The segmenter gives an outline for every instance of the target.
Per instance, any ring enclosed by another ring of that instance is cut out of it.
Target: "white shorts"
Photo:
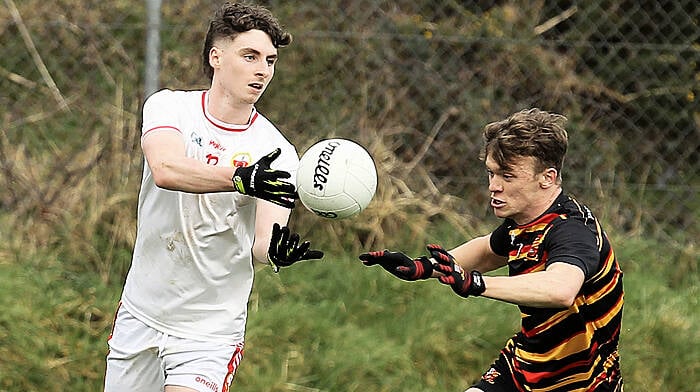
[[[150,327],[133,317],[124,307],[120,306],[115,319],[112,333],[108,339],[108,350],[104,392],[146,392],[163,391],[166,384],[191,388],[200,392],[228,392],[243,354],[243,343],[232,345],[183,339],[162,333]]]

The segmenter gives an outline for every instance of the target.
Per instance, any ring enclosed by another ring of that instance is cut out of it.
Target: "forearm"
[[[565,308],[572,305],[583,283],[584,278],[583,271],[577,267],[562,263],[556,263],[547,270],[515,276],[483,276],[486,289],[482,295],[489,298],[524,306],[552,308]]]
[[[204,163],[192,158],[182,158],[175,160],[162,160],[154,162],[149,162],[154,181],[157,186],[164,189],[193,193],[229,192],[234,190],[233,184],[231,179],[235,170],[233,167],[222,167],[204,164]]]
[[[507,261],[506,257],[499,256],[493,253],[490,247],[490,235],[477,237],[449,251],[450,254],[455,258],[455,262],[461,266],[464,270],[469,271],[476,270],[483,273],[488,272],[503,267]]]
[[[273,224],[277,223],[281,226],[286,226],[290,216],[291,210],[263,200],[257,200],[256,211],[255,237],[252,249],[253,261],[259,263],[268,264],[267,256],[270,245]]]
[[[252,252],[253,256],[253,262],[260,264],[269,264],[267,258],[267,254],[269,247],[269,235],[265,244],[265,238],[260,241],[256,241],[253,246]]]

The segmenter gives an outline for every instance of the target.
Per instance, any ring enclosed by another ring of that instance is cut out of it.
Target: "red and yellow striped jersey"
[[[552,263],[563,262],[578,266],[584,271],[585,281],[572,306],[558,309],[520,306],[522,330],[508,341],[502,352],[508,363],[516,386],[522,391],[613,391],[621,389],[622,381],[619,365],[618,342],[621,324],[623,303],[622,273],[608,238],[595,217],[588,208],[562,193],[548,211],[530,224],[519,225],[508,219],[491,234],[491,245],[494,252],[508,257],[509,276],[515,276],[544,270]]]

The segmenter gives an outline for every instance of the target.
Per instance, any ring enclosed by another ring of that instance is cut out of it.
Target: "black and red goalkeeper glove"
[[[270,165],[281,153],[281,149],[278,148],[269,154],[263,157],[255,163],[246,167],[240,167],[235,170],[232,180],[234,187],[239,193],[262,199],[290,209],[294,207],[294,200],[296,196],[295,188],[294,184],[282,180],[292,177],[289,172],[271,169]]]
[[[310,241],[305,241],[300,244],[300,236],[296,233],[291,233],[287,226],[281,227],[278,223],[274,223],[273,230],[267,256],[269,262],[275,273],[278,273],[280,267],[285,267],[290,266],[295,263],[302,260],[321,259],[325,253],[319,250],[309,250],[310,246]]]
[[[438,262],[434,267],[435,270],[444,274],[444,276],[441,276],[437,279],[443,284],[450,285],[455,293],[463,297],[474,296],[480,296],[486,289],[481,272],[476,271],[466,272],[456,263],[454,257],[447,252],[443,247],[434,244],[430,244],[426,246],[432,258]]]
[[[411,281],[430,278],[433,272],[433,268],[432,264],[427,257],[423,256],[414,260],[403,253],[384,250],[382,251],[373,251],[359,255],[359,259],[367,266],[380,265],[387,271],[399,278],[404,280]]]

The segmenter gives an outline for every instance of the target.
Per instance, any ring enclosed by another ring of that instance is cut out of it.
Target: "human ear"
[[[214,46],[210,49],[209,54],[209,64],[214,68],[218,67],[220,64],[222,52],[221,49],[220,49],[215,46]]]
[[[547,168],[541,173],[540,182],[540,188],[546,189],[556,185],[557,184],[558,172],[555,168]]]

